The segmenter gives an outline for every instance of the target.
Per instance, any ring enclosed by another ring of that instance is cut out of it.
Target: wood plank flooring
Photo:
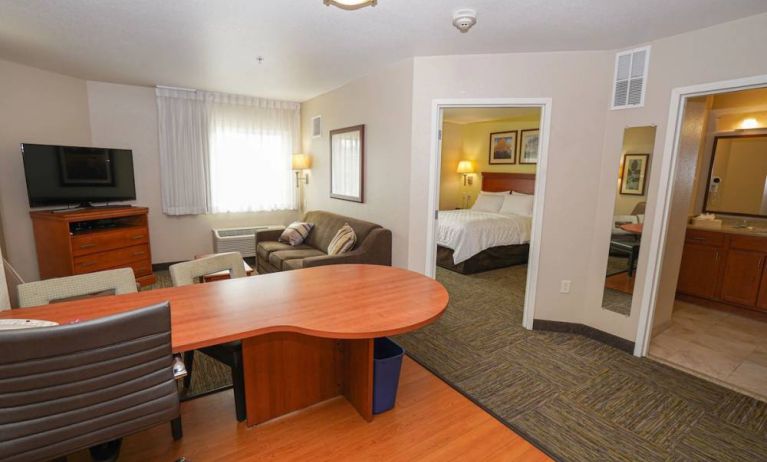
[[[539,462],[550,460],[547,456],[432,374],[410,359],[405,357],[396,408],[392,411],[379,415],[371,423],[365,422],[346,400],[339,397],[250,429],[235,420],[231,390],[182,403],[184,438],[178,442],[172,441],[169,425],[163,425],[127,438],[123,444],[120,461],[173,461],[184,455],[189,462],[267,460],[288,461],[292,460],[419,461],[479,460]],[[87,454],[82,451],[68,460],[75,462],[88,461]]]

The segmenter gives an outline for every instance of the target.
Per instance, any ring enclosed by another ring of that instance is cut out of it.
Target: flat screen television
[[[21,147],[30,207],[35,207],[76,204],[80,206],[90,206],[92,201],[99,203],[136,200],[136,195],[132,154],[132,150],[31,144],[23,143]]]

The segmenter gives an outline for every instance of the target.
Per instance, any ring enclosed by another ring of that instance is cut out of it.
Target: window
[[[157,94],[160,134],[161,171],[164,213],[171,215],[286,210],[297,209],[297,193],[292,181],[291,157],[299,141],[300,104],[226,94],[158,88]]]

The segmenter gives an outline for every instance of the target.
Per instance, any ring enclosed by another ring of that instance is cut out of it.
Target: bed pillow
[[[509,197],[508,193],[501,194],[497,193],[491,193],[481,192],[471,209],[475,211],[485,212],[498,213],[504,201],[505,197]]]
[[[357,238],[356,234],[350,225],[346,222],[339,230],[331,241],[328,247],[327,252],[328,255],[336,255],[344,253],[352,249],[352,248],[356,242]]]
[[[505,197],[499,213],[506,215],[532,216],[533,210],[533,205],[534,197],[530,195],[512,194]]]
[[[279,242],[286,243],[292,246],[296,246],[302,244],[309,234],[314,225],[310,223],[298,222],[293,222],[283,231],[278,240]]]

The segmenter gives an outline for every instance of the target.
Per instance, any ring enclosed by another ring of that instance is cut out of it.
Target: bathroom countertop
[[[691,229],[704,231],[717,232],[732,234],[745,235],[763,237],[767,237],[767,226],[757,226],[751,225],[746,228],[735,227],[735,224],[729,223],[722,223],[721,228],[715,228],[688,224],[687,229]]]

